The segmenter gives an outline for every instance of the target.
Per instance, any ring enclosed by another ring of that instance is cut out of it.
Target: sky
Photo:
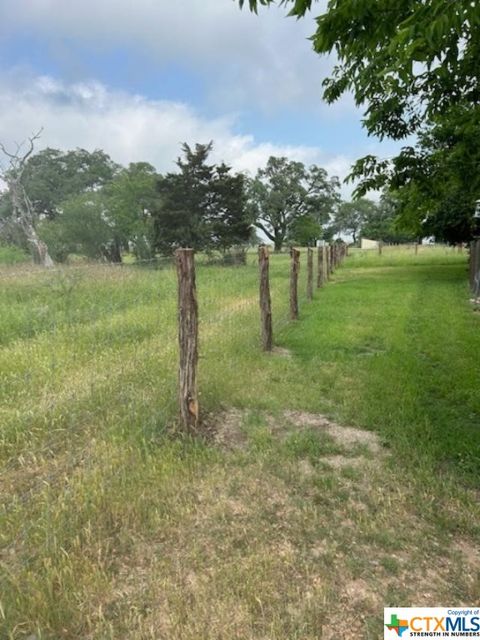
[[[396,149],[392,143],[382,143],[367,136],[361,125],[362,113],[349,95],[333,105],[322,103],[322,80],[332,69],[335,59],[316,55],[308,38],[315,30],[314,15],[320,12],[324,0],[314,5],[313,15],[300,20],[286,17],[285,7],[260,8],[258,16],[240,8],[235,0],[0,0],[0,140],[8,148],[44,127],[37,147],[103,149],[120,164],[148,160],[161,172],[174,171],[181,144],[214,142],[213,160],[228,162],[235,170],[255,173],[273,154],[320,166],[343,180],[355,158],[371,153],[388,156]],[[342,187],[344,197],[349,197],[352,186]]]

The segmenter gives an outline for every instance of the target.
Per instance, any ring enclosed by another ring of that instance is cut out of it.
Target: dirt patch
[[[378,435],[373,432],[341,425],[328,419],[323,415],[304,412],[287,410],[279,416],[265,413],[261,416],[270,432],[281,440],[296,432],[313,428],[321,430],[334,439],[336,443],[346,450],[355,452],[359,447],[363,447],[369,452],[377,455],[383,451]],[[248,435],[245,426],[247,414],[239,409],[226,409],[207,420],[206,430],[214,443],[218,446],[225,449],[246,449],[248,445]],[[335,468],[355,465],[355,459],[350,456],[330,456],[321,459]]]
[[[293,357],[291,351],[283,347],[279,347],[277,346],[272,349],[272,353],[279,356],[289,358]]]
[[[339,444],[349,449],[358,445],[364,445],[373,453],[379,453],[382,448],[377,434],[364,430],[341,425],[328,419],[324,416],[320,414],[314,414],[298,411],[285,411],[284,416],[296,427],[310,427],[324,429]]]
[[[457,540],[453,548],[453,550],[461,555],[465,563],[479,570],[480,570],[480,549],[467,540]]]
[[[210,417],[206,422],[206,432],[208,437],[220,448],[229,450],[234,449],[246,449],[248,442],[248,438],[244,429],[242,428],[245,417],[245,413],[237,409],[228,409]]]

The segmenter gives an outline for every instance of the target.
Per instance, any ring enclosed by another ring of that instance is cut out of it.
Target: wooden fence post
[[[313,280],[314,276],[313,271],[313,249],[309,247],[307,250],[307,299],[312,301],[313,297]]]
[[[324,246],[319,246],[317,250],[318,251],[317,260],[317,288],[321,288],[324,283]]]
[[[381,255],[382,255],[383,249],[383,242],[384,241],[380,240],[378,242],[378,254]]]
[[[260,246],[258,250],[260,279],[260,287],[259,291],[261,322],[261,335],[262,347],[264,351],[271,351],[273,347],[272,320],[271,301],[269,282],[269,251],[267,246]]]
[[[300,251],[291,247],[290,253],[291,257],[290,286],[290,316],[291,320],[297,320],[299,315],[298,308],[298,279],[300,267]]]
[[[472,240],[470,243],[469,260],[469,279],[470,289],[472,293],[474,292],[475,278],[475,273],[476,251],[476,241]]]
[[[334,244],[333,242],[330,246],[330,274],[333,274],[335,270],[335,259],[334,248]]]
[[[480,295],[480,239],[476,239],[471,243],[470,258],[470,274],[471,290],[474,297],[476,300]]]
[[[475,292],[474,292],[477,299],[480,295],[480,239],[477,239],[475,244],[476,246],[475,257],[476,255],[475,262]]]
[[[329,244],[324,245],[325,273],[325,281],[329,281],[328,280],[330,276],[330,248]]]
[[[181,421],[186,432],[191,434],[197,431],[199,420],[199,412],[197,378],[198,350],[198,309],[195,276],[194,249],[178,249],[175,254],[178,280],[178,328],[179,350],[179,400]]]

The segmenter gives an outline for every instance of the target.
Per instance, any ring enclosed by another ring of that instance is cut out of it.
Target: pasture
[[[466,256],[442,247],[421,247],[417,256],[411,248],[385,248],[383,255],[355,250],[310,304],[305,299],[305,256],[302,267],[300,321],[288,322],[288,255],[271,257],[271,281],[276,351],[267,355],[259,349],[258,272],[254,254],[243,267],[219,267],[199,261],[197,279],[200,314],[200,398],[206,438],[191,440],[178,435],[176,392],[177,362],[175,269],[165,260],[154,269],[136,265],[117,267],[87,265],[46,272],[16,264],[0,267],[0,503],[0,637],[8,639],[182,639],[300,640],[381,637],[384,606],[469,606],[480,599],[479,509],[480,431],[480,316],[468,302]]]

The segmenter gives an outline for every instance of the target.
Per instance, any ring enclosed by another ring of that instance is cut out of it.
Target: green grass
[[[259,348],[256,260],[251,255],[247,267],[198,266],[197,278],[200,313],[200,399],[205,421],[225,435],[222,441],[193,441],[176,437],[176,280],[173,268],[79,266],[51,272],[36,269],[0,271],[0,504],[0,638],[158,638],[187,640],[229,638],[281,640],[348,637],[344,621],[355,619],[355,637],[378,638],[382,632],[382,606],[473,604],[480,586],[479,527],[480,414],[479,379],[480,318],[469,305],[465,256],[444,248],[421,247],[416,256],[412,248],[385,248],[383,253],[355,251],[310,304],[305,299],[305,259],[301,271],[301,319],[288,323],[288,256],[271,256],[271,283],[276,343],[290,353],[263,354]],[[356,429],[355,443],[316,425],[317,413]],[[375,448],[362,430],[379,435]]]
[[[0,265],[13,265],[27,262],[31,259],[27,253],[18,248],[14,246],[8,245],[0,245]]]

